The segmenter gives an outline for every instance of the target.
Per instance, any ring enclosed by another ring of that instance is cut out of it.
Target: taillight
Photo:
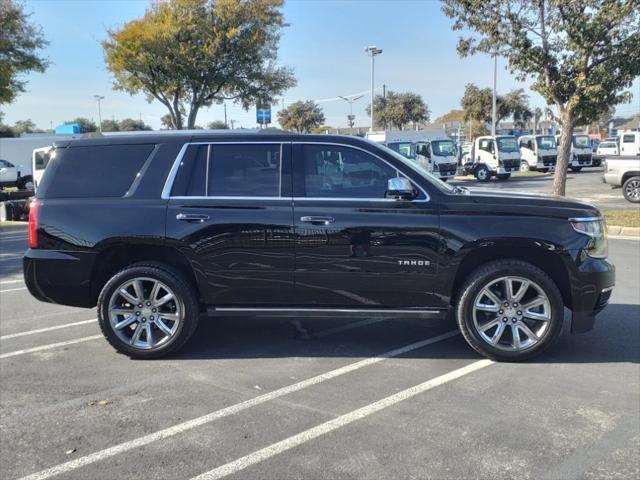
[[[29,212],[29,248],[33,249],[38,248],[38,217],[39,213],[40,201],[36,199],[31,202]]]

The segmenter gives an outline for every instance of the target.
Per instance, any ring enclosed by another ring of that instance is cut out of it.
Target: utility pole
[[[223,102],[224,108],[224,120],[225,126],[227,126],[228,128],[227,115],[227,111],[226,102]]]
[[[101,110],[101,101],[106,97],[99,95],[95,94],[94,97],[96,99],[98,107],[99,128],[99,132],[102,133],[102,129]]]
[[[496,99],[497,95],[496,91],[497,77],[497,52],[493,54],[494,60],[494,69],[493,84],[492,107],[492,120],[491,135],[495,137],[496,133],[496,103],[497,103]]]
[[[370,91],[371,101],[370,108],[371,112],[370,119],[370,132],[374,132],[374,72],[375,56],[382,54],[383,50],[378,48],[375,46],[369,46],[365,48],[365,52],[370,56],[371,60],[371,93]]]
[[[233,131],[234,127],[235,120],[231,119],[229,121],[231,125],[231,128]]]
[[[347,97],[339,96],[339,98],[343,99],[349,103],[349,107],[348,124],[351,129],[353,129],[355,122],[355,117],[353,114],[353,103],[357,100],[363,97],[365,95],[357,95],[359,96],[351,97]]]

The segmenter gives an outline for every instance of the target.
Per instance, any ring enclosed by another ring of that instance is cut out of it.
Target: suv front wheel
[[[101,330],[108,341],[117,351],[135,359],[148,359],[161,357],[177,351],[186,343],[196,329],[199,318],[199,304],[190,283],[177,271],[166,265],[145,263],[132,265],[119,272],[106,283],[101,292],[98,301],[98,319]]]
[[[488,358],[500,361],[518,361],[530,358],[541,353],[554,343],[562,331],[564,312],[562,297],[554,281],[545,273],[531,264],[517,260],[502,260],[491,262],[479,268],[471,274],[462,288],[456,307],[456,316],[458,325],[467,342],[478,352]]]

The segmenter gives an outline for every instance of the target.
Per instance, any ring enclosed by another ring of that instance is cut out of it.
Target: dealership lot
[[[594,332],[578,336],[563,335],[557,345],[541,357],[525,364],[495,364],[481,359],[467,346],[449,322],[412,319],[364,319],[226,318],[203,321],[195,337],[179,355],[159,361],[132,361],[114,352],[100,336],[94,311],[43,304],[31,298],[22,282],[20,257],[26,246],[26,227],[16,226],[0,228],[0,425],[2,478],[135,478],[279,478],[637,478],[640,474],[640,404],[640,323],[640,243],[636,240],[611,240],[610,255],[619,270],[611,305],[600,315]]]
[[[603,167],[586,168],[579,172],[568,172],[566,188],[567,196],[594,204],[602,209],[628,209],[637,207],[625,200],[620,189],[615,189],[602,182]],[[553,179],[553,173],[536,176],[517,176],[505,181],[500,181],[493,179],[489,182],[480,184],[472,177],[460,177],[451,182],[452,184],[473,187],[507,189],[511,189],[536,193],[548,194],[552,191]]]

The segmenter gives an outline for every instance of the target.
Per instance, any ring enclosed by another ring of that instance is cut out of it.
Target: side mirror
[[[388,186],[385,195],[386,198],[394,198],[398,200],[411,200],[416,196],[416,192],[411,182],[406,178],[402,178],[398,177],[396,178],[392,178],[388,180]]]

